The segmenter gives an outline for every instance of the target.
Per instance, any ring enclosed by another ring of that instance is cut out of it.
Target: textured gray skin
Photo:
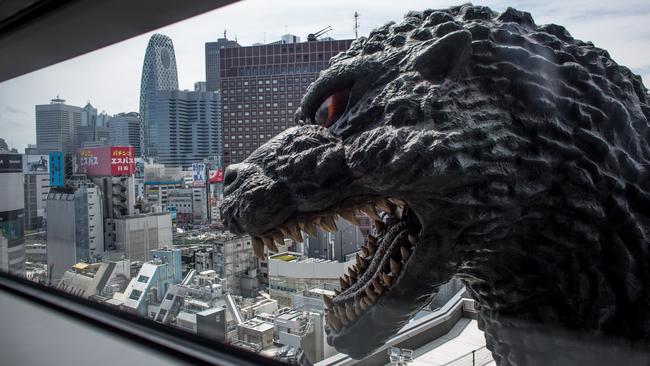
[[[650,364],[647,354],[650,344],[650,263],[648,249],[650,222],[650,140],[648,96],[640,78],[613,61],[605,50],[575,39],[560,25],[536,25],[528,13],[510,9],[500,15],[484,7],[466,5],[449,9],[408,13],[400,24],[388,24],[355,41],[347,52],[339,54],[309,89],[296,115],[300,126],[285,131],[255,151],[244,163],[227,168],[222,217],[230,231],[262,235],[291,219],[309,218],[313,212],[330,211],[379,197],[400,197],[415,211],[423,227],[415,251],[393,286],[372,309],[338,333],[328,329],[328,341],[339,350],[359,359],[373,351],[400,328],[434,294],[438,286],[454,276],[460,277],[480,306],[479,325],[498,365],[605,364]],[[328,129],[314,125],[313,113],[328,95],[345,88],[352,88],[346,112]]]

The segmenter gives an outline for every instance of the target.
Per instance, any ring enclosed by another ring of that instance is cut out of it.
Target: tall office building
[[[162,164],[187,168],[191,167],[192,163],[201,162],[205,159],[213,160],[221,154],[221,130],[219,92],[177,91],[160,91],[156,94],[157,126],[158,132],[154,143],[158,148],[157,161]]]
[[[239,47],[240,46],[236,41],[230,40],[224,37],[225,38],[218,38],[216,42],[209,42],[205,43],[205,59],[206,81],[206,91],[216,91],[220,89],[220,50],[223,48]]]
[[[76,148],[88,147],[107,146],[109,143],[109,131],[108,124],[110,120],[110,116],[105,113],[98,114],[96,109],[89,102],[87,105],[82,108],[80,124],[81,125],[75,126]]]
[[[132,112],[128,113],[120,113],[112,117],[109,122],[109,144],[112,146],[132,146],[134,149],[134,156],[138,157],[141,156],[140,139],[140,115],[136,112]]]
[[[156,114],[156,92],[162,90],[178,90],[178,80],[174,49],[171,38],[161,34],[154,34],[150,39],[145,55],[142,72],[140,96],[140,116],[141,120],[140,131],[140,137],[141,155],[145,158],[156,158],[158,154],[158,150],[156,145],[158,128]]]
[[[225,165],[241,162],[258,147],[283,130],[294,125],[293,116],[308,85],[316,79],[320,71],[326,68],[331,57],[349,48],[352,40],[329,40],[297,43],[283,43],[220,49],[222,143],[222,160]]]
[[[58,98],[52,99],[50,104],[35,106],[36,118],[36,127],[37,147],[40,153],[47,153],[57,151],[61,151],[65,154],[74,154],[76,150],[75,126],[80,126],[81,122],[82,108],[74,106],[66,105],[65,100]]]
[[[23,275],[25,271],[24,219],[24,196],[22,155],[11,153],[0,153],[0,196],[0,271],[7,272],[17,275]]]

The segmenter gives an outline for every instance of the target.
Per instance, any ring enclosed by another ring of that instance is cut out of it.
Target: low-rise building
[[[121,309],[143,316],[155,317],[159,306],[168,290],[169,286],[180,283],[181,279],[181,254],[179,249],[152,250],[150,260],[143,264],[138,274],[131,280],[124,293],[124,301]]]
[[[124,254],[126,258],[135,261],[143,261],[147,260],[148,254],[151,250],[162,248],[166,246],[172,246],[172,226],[171,215],[167,212],[163,213],[152,213],[120,217],[115,219],[115,241],[116,251]]]
[[[303,257],[300,253],[292,252],[283,252],[269,257],[268,266],[269,292],[272,298],[277,299],[281,306],[294,307],[294,295],[315,287],[323,287],[330,289],[338,288],[339,284],[339,277],[346,272],[347,268],[352,266],[355,262],[351,260],[347,262],[340,262],[315,258],[311,258]]]
[[[254,297],[258,289],[256,285],[246,280],[251,278],[250,270],[257,270],[257,259],[254,255],[251,243],[251,237],[247,235],[236,235],[228,233],[214,238],[215,257],[215,269],[219,276],[226,280],[227,290],[235,295],[243,295],[249,297]],[[242,278],[244,278],[244,286],[242,286]]]
[[[239,340],[246,343],[256,345],[260,350],[273,345],[274,324],[259,318],[253,318],[237,326],[238,336]]]

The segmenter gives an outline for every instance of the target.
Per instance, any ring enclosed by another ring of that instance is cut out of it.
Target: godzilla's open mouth
[[[263,256],[264,245],[272,251],[278,251],[275,242],[283,243],[284,237],[289,237],[297,241],[303,241],[301,231],[316,236],[316,225],[326,231],[332,232],[338,230],[335,223],[337,215],[358,226],[357,214],[362,213],[369,217],[373,224],[365,244],[356,256],[356,263],[339,279],[340,289],[335,291],[335,297],[324,296],[328,341],[340,350],[345,352],[348,343],[347,338],[359,336],[373,338],[366,333],[368,325],[380,326],[373,318],[382,317],[387,323],[395,314],[386,317],[374,308],[391,297],[398,297],[402,295],[392,293],[415,250],[422,227],[416,214],[405,201],[398,198],[381,198],[357,197],[324,212],[304,214],[297,214],[286,222],[258,237],[253,237],[253,246],[257,256]],[[387,325],[383,328],[394,328],[393,324]],[[392,300],[403,301],[408,299],[399,298]],[[386,329],[389,334],[395,329]],[[363,349],[364,354],[371,349]],[[348,349],[347,354],[355,351]],[[375,333],[377,337],[382,335]]]

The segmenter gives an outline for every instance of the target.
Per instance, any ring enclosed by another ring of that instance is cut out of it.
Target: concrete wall
[[[127,259],[134,260],[144,261],[148,260],[150,250],[156,249],[172,245],[172,230],[171,215],[168,213],[157,214],[125,217],[116,219],[116,245],[119,250],[123,250]]]
[[[53,282],[56,283],[71,266],[76,263],[76,251],[75,244],[76,240],[75,217],[75,205],[73,200],[47,200],[47,211],[51,213],[48,220],[47,241],[47,261],[49,273]]]

